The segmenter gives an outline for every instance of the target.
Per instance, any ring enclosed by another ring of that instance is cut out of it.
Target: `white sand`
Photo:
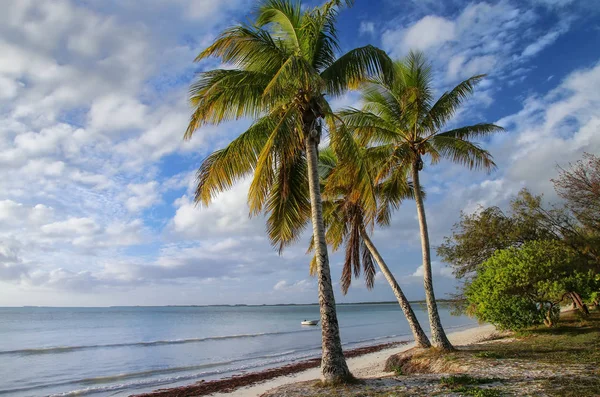
[[[392,355],[409,349],[413,347],[413,343],[397,347],[348,359],[347,362],[352,373],[359,378],[374,378],[389,375],[389,373],[383,372],[384,365],[387,358]],[[262,383],[242,388],[230,393],[220,393],[212,394],[213,397],[254,397],[259,396],[269,390],[286,384],[320,378],[320,368],[314,368],[291,375],[277,377]],[[455,346],[472,344],[483,340],[491,336],[495,332],[495,327],[491,325],[484,325],[476,327],[447,334],[450,340]]]

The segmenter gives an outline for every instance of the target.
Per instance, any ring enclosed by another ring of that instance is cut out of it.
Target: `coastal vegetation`
[[[455,226],[453,236],[447,237],[437,251],[441,258],[452,265],[456,276],[464,281],[462,292],[458,298],[461,310],[476,316],[482,321],[491,322],[502,328],[516,330],[536,324],[555,325],[560,316],[560,306],[569,302],[585,316],[589,314],[588,305],[597,305],[600,288],[600,264],[598,253],[600,230],[598,219],[598,206],[600,202],[600,158],[591,154],[585,154],[583,159],[573,164],[567,169],[560,169],[558,178],[553,181],[557,194],[564,200],[563,204],[544,207],[541,196],[535,196],[525,188],[511,202],[511,210],[506,214],[498,207],[482,208],[474,213],[461,215],[461,219]]]

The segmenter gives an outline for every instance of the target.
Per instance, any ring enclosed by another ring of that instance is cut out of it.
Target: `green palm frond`
[[[268,31],[252,26],[240,25],[224,30],[217,38],[212,45],[208,47],[197,56],[195,60],[197,62],[209,57],[215,57],[220,58],[222,62],[232,64],[234,67],[250,71],[260,71],[266,73],[270,71],[277,70],[291,54],[285,47],[282,41],[274,37]]]
[[[406,109],[403,106],[401,98],[398,98],[398,94],[394,95],[394,93],[373,84],[366,84],[362,90],[363,111],[372,113],[383,119],[386,123],[394,124],[396,127],[405,125],[407,117]]]
[[[304,58],[296,56],[290,56],[273,76],[269,82],[264,88],[263,98],[276,97],[280,97],[282,92],[297,92],[302,89],[305,92],[310,92],[315,89],[321,90],[323,87],[321,80],[314,69]]]
[[[373,188],[373,183],[367,162],[364,161],[364,156],[361,149],[352,135],[348,130],[343,123],[336,123],[338,120],[326,115],[326,119],[329,123],[330,131],[334,131],[331,137],[330,143],[339,161],[338,167],[334,169],[328,179],[328,183],[335,187],[342,185],[352,180],[355,184],[354,189],[356,194],[360,195],[363,207],[370,209],[376,208],[376,197]]]
[[[437,136],[445,136],[463,140],[469,140],[479,138],[483,138],[491,135],[495,133],[504,131],[504,128],[493,124],[485,123],[481,123],[473,125],[462,127],[437,134]]]
[[[280,115],[280,119],[274,127],[264,144],[256,162],[256,166],[254,170],[254,176],[249,189],[248,196],[248,202],[251,215],[257,215],[263,210],[264,206],[268,199],[270,190],[275,182],[277,168],[285,158],[293,158],[301,151],[302,137],[297,136],[301,130],[298,125],[298,120],[297,109],[293,108],[289,108],[286,112]],[[274,119],[276,115],[268,117]]]
[[[414,193],[412,183],[407,181],[409,171],[407,166],[407,170],[403,172],[393,172],[390,177],[386,179],[377,186],[377,188],[379,203],[376,219],[377,224],[381,226],[386,226],[390,225],[393,211],[398,210],[402,202],[406,200],[414,199]]]
[[[486,150],[481,148],[478,144],[464,140],[448,136],[437,135],[432,138],[431,143],[442,157],[450,159],[452,162],[463,165],[471,169],[482,169],[490,172],[496,168],[496,164],[493,162],[491,154]]]
[[[443,94],[436,102],[427,113],[423,122],[423,126],[429,129],[432,134],[438,131],[454,116],[456,112],[466,99],[472,95],[475,85],[481,81],[486,75],[476,75],[462,82],[450,91]]]
[[[332,148],[329,146],[319,151],[319,175],[322,180],[326,180],[331,173],[335,167],[337,163],[337,158]]]
[[[231,188],[234,184],[253,171],[260,153],[268,139],[270,133],[276,126],[272,118],[264,118],[259,120],[226,147],[211,154],[204,160],[199,169],[197,175],[196,201],[208,205],[214,197],[220,193]]]
[[[338,112],[339,116],[342,118],[348,129],[354,133],[360,145],[365,146],[368,144],[375,145],[393,141],[399,137],[399,133],[395,131],[396,127],[391,123],[371,112],[367,111],[359,110],[352,108],[346,108]]]
[[[263,93],[270,80],[268,75],[258,72],[239,70],[213,70],[202,74],[190,87],[190,102],[194,109],[187,129],[184,138],[189,139],[198,128],[205,124],[217,124],[224,121],[246,117],[258,118],[267,107],[263,100]]]
[[[311,212],[308,190],[306,160],[301,154],[297,157],[285,159],[278,168],[274,183],[270,190],[266,211],[270,214],[267,220],[267,232],[272,243],[278,246],[280,254],[284,247],[292,243],[298,239],[305,228]]]
[[[352,50],[343,55],[334,62],[321,73],[321,77],[326,81],[327,91],[328,95],[338,96],[345,92],[348,88],[353,89],[358,88],[358,85],[370,77],[379,74],[387,75],[392,73],[392,62],[385,52],[368,44],[367,46]]]
[[[288,45],[292,51],[297,51],[300,47],[299,30],[302,24],[303,16],[300,1],[270,0],[265,0],[260,6],[258,10],[258,15],[255,22],[258,27],[266,27],[268,24],[273,36],[280,39]]]
[[[427,60],[423,52],[415,51],[411,51],[402,62],[398,63],[397,70],[401,71],[401,76],[397,81],[395,87],[400,87],[406,91],[409,96],[408,101],[419,103],[421,109],[429,109],[433,96],[432,81],[432,72],[431,65]]]

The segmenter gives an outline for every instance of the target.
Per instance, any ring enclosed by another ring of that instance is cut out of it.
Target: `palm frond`
[[[316,259],[316,255],[312,255],[311,260],[309,263],[309,275],[314,277],[315,276],[317,275],[318,268],[318,264]]]
[[[319,175],[322,180],[326,180],[333,170],[337,164],[337,157],[333,149],[329,146],[319,150],[319,165],[318,163],[319,171]]]
[[[325,81],[327,89],[326,92],[330,95],[336,96],[340,95],[349,89],[354,89],[368,78],[377,74],[386,75],[391,74],[392,68],[392,62],[385,52],[368,44],[367,46],[352,50],[340,57],[322,72],[321,76]]]
[[[504,131],[504,128],[493,124],[483,123],[462,127],[437,134],[439,136],[445,136],[463,140],[469,140],[479,138],[483,138],[491,135],[498,132]]]
[[[489,172],[493,171],[497,166],[493,161],[490,153],[475,143],[448,136],[435,135],[431,140],[433,146],[442,157],[450,159],[452,162],[463,165],[471,169],[483,169]]]
[[[264,27],[269,25],[272,35],[283,40],[292,51],[297,51],[300,47],[299,30],[302,24],[303,16],[300,1],[272,0],[263,0],[258,10],[258,15],[255,22],[258,27]]]
[[[375,145],[392,142],[398,139],[399,135],[395,130],[396,127],[391,123],[371,112],[352,108],[346,108],[337,113],[343,120],[348,129],[353,132],[358,141],[361,146]]]
[[[361,238],[361,249],[362,255],[363,273],[366,287],[370,290],[373,289],[375,282],[376,271],[373,257],[370,251],[367,247],[364,241]]]
[[[247,117],[258,118],[267,106],[263,99],[263,93],[270,80],[269,76],[259,72],[239,70],[224,70],[220,69],[202,73],[196,81],[190,86],[190,102],[193,108],[193,112],[187,129],[184,138],[189,139],[198,128],[205,124],[217,124],[223,121]]]
[[[269,118],[261,118],[246,131],[233,141],[225,148],[214,152],[203,161],[197,173],[197,185],[195,197],[195,201],[208,205],[216,195],[228,189],[245,176],[250,174],[255,167],[259,155],[275,125],[273,120]]]
[[[280,254],[284,247],[297,240],[307,224],[311,210],[308,191],[306,158],[299,153],[296,158],[285,158],[280,162],[275,179],[275,183],[271,186],[266,210],[269,215],[267,222],[267,230],[271,243],[278,246]]]
[[[422,124],[432,133],[436,132],[446,124],[455,114],[458,109],[468,97],[472,95],[475,85],[481,81],[486,75],[476,75],[460,83],[450,91],[443,94],[430,109],[424,119]]]
[[[249,189],[248,198],[249,209],[252,215],[256,215],[260,213],[268,199],[270,190],[275,181],[278,164],[281,159],[294,158],[301,149],[302,141],[301,130],[297,124],[300,118],[296,108],[290,108],[283,113],[269,116],[271,118],[280,117],[265,142],[258,157],[254,171],[254,176]]]
[[[304,58],[296,56],[290,56],[277,72],[273,75],[271,79],[264,89],[263,98],[276,98],[280,97],[287,92],[290,93],[296,93],[300,90],[306,92],[319,91],[322,86],[321,80],[313,68]]]
[[[266,73],[270,71],[276,70],[283,64],[290,54],[281,41],[275,38],[266,30],[261,29],[254,26],[238,25],[223,31],[212,44],[200,53],[195,60],[197,62],[211,56],[220,58],[225,63],[229,63],[238,68]]]

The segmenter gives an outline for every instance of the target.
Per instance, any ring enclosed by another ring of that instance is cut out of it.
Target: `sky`
[[[268,244],[262,217],[249,218],[246,201],[247,179],[217,198],[209,208],[193,204],[195,173],[203,158],[244,131],[249,119],[201,128],[189,142],[182,139],[190,114],[186,92],[196,73],[224,66],[215,58],[196,64],[192,60],[222,29],[251,17],[254,0],[161,0],[67,1],[7,0],[0,15],[0,259],[0,306],[69,306],[308,303],[317,301],[316,280],[308,275],[307,236],[280,255]],[[437,96],[475,73],[488,75],[449,126],[492,121],[507,131],[480,143],[491,152],[499,168],[490,174],[472,171],[444,161],[434,166],[427,164],[422,172],[432,247],[439,245],[463,212],[474,212],[480,206],[499,205],[502,209],[523,186],[553,202],[557,199],[550,180],[560,167],[579,159],[584,151],[600,154],[600,2],[593,0],[511,0],[471,2],[456,0],[357,0],[353,8],[340,13],[339,24],[342,51],[373,43],[397,59],[412,49],[423,50],[432,63]],[[395,214],[390,227],[374,231],[373,240],[410,299],[423,299],[420,243],[414,202],[405,202]],[[367,290],[358,279],[345,297],[334,283],[337,302],[394,300],[392,292],[379,273],[374,291]],[[454,292],[457,284],[448,267],[434,256],[434,284],[438,298]],[[335,108],[361,105],[356,92],[330,99]],[[332,278],[338,281],[343,260],[339,253],[331,255]]]

